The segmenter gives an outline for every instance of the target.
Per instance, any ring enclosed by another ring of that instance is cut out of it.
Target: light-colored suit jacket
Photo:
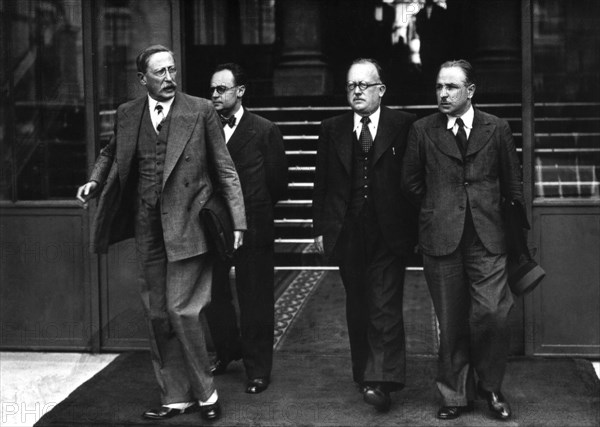
[[[225,143],[219,118],[208,100],[190,96],[178,91],[169,113],[170,119],[167,149],[164,167],[162,189],[160,200],[164,241],[169,261],[176,261],[205,253],[208,249],[205,231],[199,219],[200,210],[213,191],[213,184],[218,185],[229,207],[235,230],[246,230],[246,224],[243,197],[238,176]],[[136,147],[144,108],[148,108],[145,96],[119,106],[117,110],[114,135],[109,143],[101,152],[89,179],[99,182],[101,191],[96,214],[92,226],[92,249],[96,252],[106,252],[109,244],[132,237],[134,230],[134,207],[137,202],[137,186]],[[214,173],[211,177],[219,182],[213,183],[209,174],[209,163]]]
[[[414,122],[409,135],[407,149],[403,163],[402,188],[420,206],[419,223],[419,246],[423,253],[433,256],[441,256],[449,254],[457,248],[462,237],[467,209],[470,209],[476,231],[486,249],[495,254],[500,254],[506,251],[504,227],[501,205],[503,199],[517,200],[523,204],[521,168],[509,124],[504,120],[476,109],[465,159],[461,155],[452,131],[447,128],[447,116],[439,112]]]

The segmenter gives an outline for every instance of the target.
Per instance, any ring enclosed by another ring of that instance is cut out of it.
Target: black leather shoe
[[[179,409],[171,408],[164,406],[158,409],[151,409],[143,413],[142,415],[144,418],[156,420],[168,419],[186,413],[196,412],[199,408],[198,404],[194,403],[193,405],[187,408],[183,409]]]
[[[248,381],[246,389],[246,393],[253,394],[257,394],[262,392],[268,388],[269,384],[269,380],[264,378],[255,378]]]
[[[218,400],[216,403],[209,405],[203,405],[199,406],[200,410],[201,416],[204,420],[210,421],[215,420],[221,415],[221,409]]]
[[[230,359],[217,359],[215,363],[213,364],[211,368],[211,372],[214,376],[221,375],[225,373],[229,364],[233,361],[241,360],[241,356],[234,356],[234,358]]]
[[[366,386],[363,394],[363,398],[365,402],[375,407],[377,411],[381,412],[385,412],[389,411],[391,405],[391,401],[390,394],[385,388],[380,385],[374,386]]]
[[[438,410],[437,417],[438,419],[447,420],[452,420],[458,418],[462,413],[469,412],[473,410],[473,403],[469,403],[465,406],[443,406]]]
[[[480,386],[478,392],[481,397],[483,397],[487,402],[489,409],[495,417],[501,420],[507,420],[511,415],[511,409],[509,404],[504,397],[500,391],[496,392],[492,392],[482,389]]]

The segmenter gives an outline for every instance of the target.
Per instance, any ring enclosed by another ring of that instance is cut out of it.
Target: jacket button
[[[190,156],[186,156],[185,159],[187,161],[189,161],[190,160]]]
[[[469,184],[469,182],[465,181],[464,184],[464,186],[468,186]]]

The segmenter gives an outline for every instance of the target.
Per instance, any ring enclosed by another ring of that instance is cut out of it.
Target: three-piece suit
[[[339,266],[346,293],[346,315],[351,351],[353,378],[358,384],[382,382],[389,383],[392,389],[401,388],[405,381],[405,347],[402,305],[404,274],[407,256],[413,253],[416,242],[416,210],[400,191],[402,157],[406,146],[408,129],[414,120],[413,115],[381,106],[379,123],[372,147],[367,154],[363,152],[354,130],[354,113],[350,112],[323,121],[319,135],[313,203],[314,236],[323,236],[324,255]]]
[[[211,104],[206,100],[177,92],[170,110],[159,132],[155,130],[150,117],[148,96],[142,97],[119,106],[117,110],[114,136],[100,154],[93,169],[90,180],[100,183],[98,207],[92,226],[92,248],[97,252],[106,252],[109,244],[134,236],[143,279],[142,300],[149,326],[151,355],[156,376],[161,389],[162,404],[207,400],[214,390],[204,335],[202,311],[210,301],[213,254],[208,253],[207,237],[199,219],[199,211],[212,193],[214,184],[209,176],[208,165],[212,164],[232,217],[235,229],[242,230],[246,228],[243,199],[239,179],[223,138],[220,121]]]

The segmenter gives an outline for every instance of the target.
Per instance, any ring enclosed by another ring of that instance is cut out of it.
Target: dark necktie
[[[156,107],[155,108],[159,121],[156,127],[157,134],[158,133],[159,133],[163,125],[164,118],[163,107],[162,105],[157,103]]]
[[[236,118],[234,115],[228,118],[225,117],[220,115],[221,122],[224,128],[226,126],[224,125],[229,125],[230,129],[234,127],[236,122]]]
[[[463,120],[461,118],[457,118],[456,121],[457,126],[458,124],[458,129],[456,134],[455,137],[459,147],[463,156],[463,158],[466,154],[467,146],[467,137],[465,129]]]
[[[362,127],[360,137],[360,142],[363,152],[368,153],[373,144],[373,141],[371,133],[368,127],[370,121],[369,117],[361,117]]]

